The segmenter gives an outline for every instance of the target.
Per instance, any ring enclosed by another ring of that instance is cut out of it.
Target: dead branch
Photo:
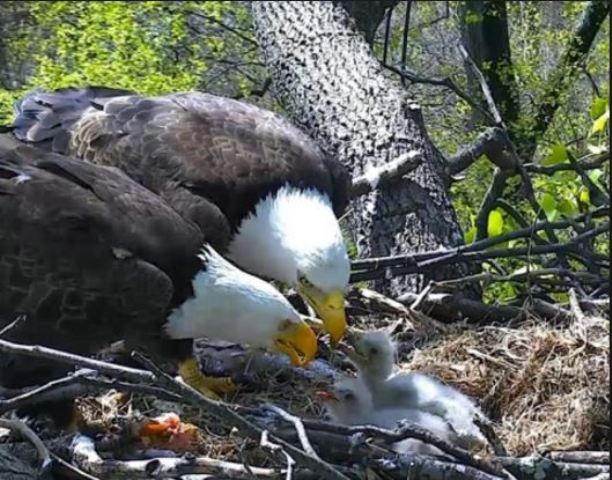
[[[554,461],[546,457],[534,455],[533,456],[517,458],[509,457],[500,457],[499,460],[511,473],[519,478],[534,478],[534,472],[540,472],[536,475],[543,480],[548,479],[553,480],[577,480],[590,477],[604,473],[609,473],[609,465],[576,463]]]
[[[469,251],[459,248],[434,252],[421,253],[374,259],[362,260],[353,264],[355,269],[355,265],[369,265],[374,266],[362,271],[352,272],[351,279],[352,283],[383,278],[389,278],[438,268],[451,263],[461,263],[480,262],[491,259],[500,258],[509,258],[530,257],[562,252],[581,253],[579,246],[581,242],[607,232],[609,228],[609,222],[580,234],[563,243],[553,243],[528,247],[509,249],[502,249],[483,251]]]
[[[352,183],[351,197],[353,198],[367,194],[381,187],[383,187],[399,179],[420,165],[423,159],[421,152],[416,150],[402,154],[382,167],[376,168],[372,168],[363,175],[356,177]]]
[[[414,425],[406,424],[402,424],[397,430],[390,430],[373,426],[347,426],[326,422],[304,419],[302,422],[309,432],[323,432],[337,435],[348,438],[352,438],[359,435],[363,435],[381,440],[387,446],[401,441],[410,438],[419,440],[434,446],[464,464],[494,475],[499,475],[501,470],[487,462],[473,457],[470,453],[443,440],[428,431]]]
[[[83,435],[77,435],[73,441],[72,450],[72,459],[77,466],[85,471],[103,479],[129,480],[171,477],[182,475],[203,474],[214,474],[221,475],[225,478],[235,479],[270,478],[278,478],[286,472],[268,468],[251,466],[205,457],[165,457],[142,460],[135,460],[123,461],[102,459],[96,450],[93,439]]]
[[[552,451],[544,455],[554,461],[573,463],[594,464],[610,465],[610,453],[605,451]]]
[[[447,322],[453,322],[468,319],[473,322],[486,324],[493,323],[506,323],[512,321],[524,321],[531,313],[546,320],[558,320],[562,322],[568,322],[573,318],[571,313],[559,306],[535,299],[530,307],[523,308],[507,305],[489,305],[457,295],[446,293],[430,293],[422,302],[421,309],[435,318]],[[412,303],[417,298],[416,294],[408,292],[397,299],[408,305]]]
[[[274,405],[267,405],[263,407],[271,411],[282,418],[284,420],[292,423],[294,426],[299,439],[303,450],[307,453],[316,458],[319,458],[312,446],[309,439],[303,424],[300,418],[290,414],[281,408]]]
[[[448,159],[448,167],[450,175],[455,175],[465,170],[477,160],[482,155],[486,155],[488,159],[500,168],[504,170],[511,170],[515,168],[515,161],[509,156],[503,153],[505,146],[505,136],[502,129],[498,127],[490,127],[481,133],[473,142],[466,146],[462,147],[458,153]]]
[[[131,368],[88,358],[54,349],[36,345],[32,346],[19,344],[0,339],[0,352],[17,355],[25,355],[38,358],[42,358],[67,364],[95,370],[103,373],[130,380],[152,383],[156,380],[155,376],[149,371]]]
[[[35,448],[41,463],[38,473],[42,474],[50,468],[52,461],[49,451],[47,448],[35,432],[30,429],[23,421],[17,418],[8,419],[0,418],[0,427],[1,427],[16,431],[31,443]]]
[[[211,414],[216,416],[228,425],[242,430],[244,434],[260,439],[264,430],[246,419],[233,410],[230,405],[209,398],[185,383],[172,377],[164,372],[152,362],[140,354],[133,354],[134,358],[151,370],[159,383],[165,388],[181,396],[184,401],[197,407],[206,409]],[[293,458],[307,468],[330,480],[347,480],[349,479],[330,464],[310,455],[279,438],[270,435],[270,440],[279,445]]]

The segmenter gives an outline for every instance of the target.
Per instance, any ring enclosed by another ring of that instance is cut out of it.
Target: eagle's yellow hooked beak
[[[347,324],[344,303],[344,293],[339,290],[332,291],[328,293],[324,293],[314,286],[301,284],[299,290],[302,295],[314,309],[323,322],[325,330],[330,334],[332,344],[336,344],[341,340],[345,333],[347,328]]]
[[[318,348],[316,335],[310,327],[303,321],[293,322],[288,320],[283,322],[277,334],[274,339],[274,348],[280,352],[285,354],[290,358],[291,362],[294,366],[304,366],[314,359]]]

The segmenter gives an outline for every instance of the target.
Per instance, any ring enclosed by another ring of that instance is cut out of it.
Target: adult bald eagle
[[[130,347],[142,347],[179,363],[179,372],[187,382],[206,393],[224,386],[215,379],[202,376],[192,355],[192,339],[198,337],[214,338],[286,353],[296,365],[308,363],[317,353],[316,336],[282,295],[268,283],[240,270],[219,255],[207,242],[222,250],[228,243],[219,233],[228,230],[227,222],[215,207],[202,200],[199,205],[199,226],[181,216],[160,197],[131,179],[117,168],[96,165],[38,149],[18,142],[8,136],[0,136],[0,317],[16,312],[27,314],[27,320],[7,332],[6,339],[58,348],[81,354],[91,353],[122,337]],[[47,363],[4,356],[0,370],[3,386],[16,388],[38,381],[48,380],[47,375],[57,370]]]
[[[13,132],[18,139],[55,152],[70,154],[99,164],[119,167],[133,179],[157,193],[182,215],[202,228],[206,228],[206,218],[201,215],[201,204],[213,203],[230,222],[229,258],[251,273],[295,287],[321,318],[333,341],[338,341],[345,331],[344,293],[349,281],[350,263],[337,219],[348,203],[349,176],[339,162],[326,156],[309,137],[275,113],[239,101],[201,93],[181,93],[152,97],[144,97],[128,91],[97,87],[66,89],[48,93],[34,92],[27,95],[19,105]]]

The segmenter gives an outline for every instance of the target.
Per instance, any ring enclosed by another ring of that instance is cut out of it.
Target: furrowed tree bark
[[[429,140],[423,123],[420,107],[413,102],[397,80],[389,76],[373,56],[367,43],[343,8],[330,2],[252,2],[253,19],[257,37],[273,80],[273,88],[277,97],[284,105],[295,123],[301,126],[330,154],[340,158],[355,178],[408,152],[417,151],[423,155],[423,163],[399,181],[353,201],[346,220],[361,257],[389,255],[454,246],[463,243],[463,236],[444,185],[444,161]],[[408,290],[418,291],[431,279],[438,280],[465,275],[468,267],[456,265],[434,272],[430,278],[414,275],[387,280],[375,287],[390,295],[397,295]]]

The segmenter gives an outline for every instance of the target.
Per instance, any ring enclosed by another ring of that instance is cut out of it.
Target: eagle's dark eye
[[[378,355],[378,349],[375,347],[371,347],[370,350],[370,355],[374,356]]]
[[[344,399],[348,401],[352,401],[355,400],[355,396],[353,392],[346,392],[344,396]]]

